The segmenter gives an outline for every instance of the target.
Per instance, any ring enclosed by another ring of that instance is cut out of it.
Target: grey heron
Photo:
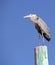
[[[48,41],[50,41],[51,38],[48,26],[47,25],[42,19],[35,14],[30,14],[26,16],[23,17],[26,18],[30,18],[30,20],[33,24],[34,22],[35,27],[37,30],[40,36],[40,34],[41,34],[43,38],[43,45],[44,43],[44,38]],[[39,36],[39,38],[40,38],[40,37]]]

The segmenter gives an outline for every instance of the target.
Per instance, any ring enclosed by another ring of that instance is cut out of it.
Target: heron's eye
[[[39,19],[37,16],[37,21]]]

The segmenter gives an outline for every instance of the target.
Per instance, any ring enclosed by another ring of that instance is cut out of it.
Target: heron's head
[[[26,16],[23,17],[26,18],[30,18],[30,20],[34,23],[37,18],[38,20],[38,16],[35,14],[30,14]]]

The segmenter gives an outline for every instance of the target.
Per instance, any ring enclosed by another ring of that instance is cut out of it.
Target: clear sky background
[[[47,24],[50,30],[51,36],[51,41],[49,42],[45,40],[45,45],[47,45],[48,49],[48,53],[49,65],[55,65],[55,0],[0,0],[0,65],[35,65],[34,62],[34,47],[38,46],[38,34],[34,26],[30,21],[29,19],[24,19],[23,16],[31,13],[34,13],[41,17]],[[42,43],[41,41],[40,45]]]

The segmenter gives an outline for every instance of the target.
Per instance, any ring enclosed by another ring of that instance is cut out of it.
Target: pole
[[[45,46],[39,46],[35,48],[34,49],[35,61],[35,65],[49,65],[48,62],[48,55],[47,50],[47,46],[43,45]]]

